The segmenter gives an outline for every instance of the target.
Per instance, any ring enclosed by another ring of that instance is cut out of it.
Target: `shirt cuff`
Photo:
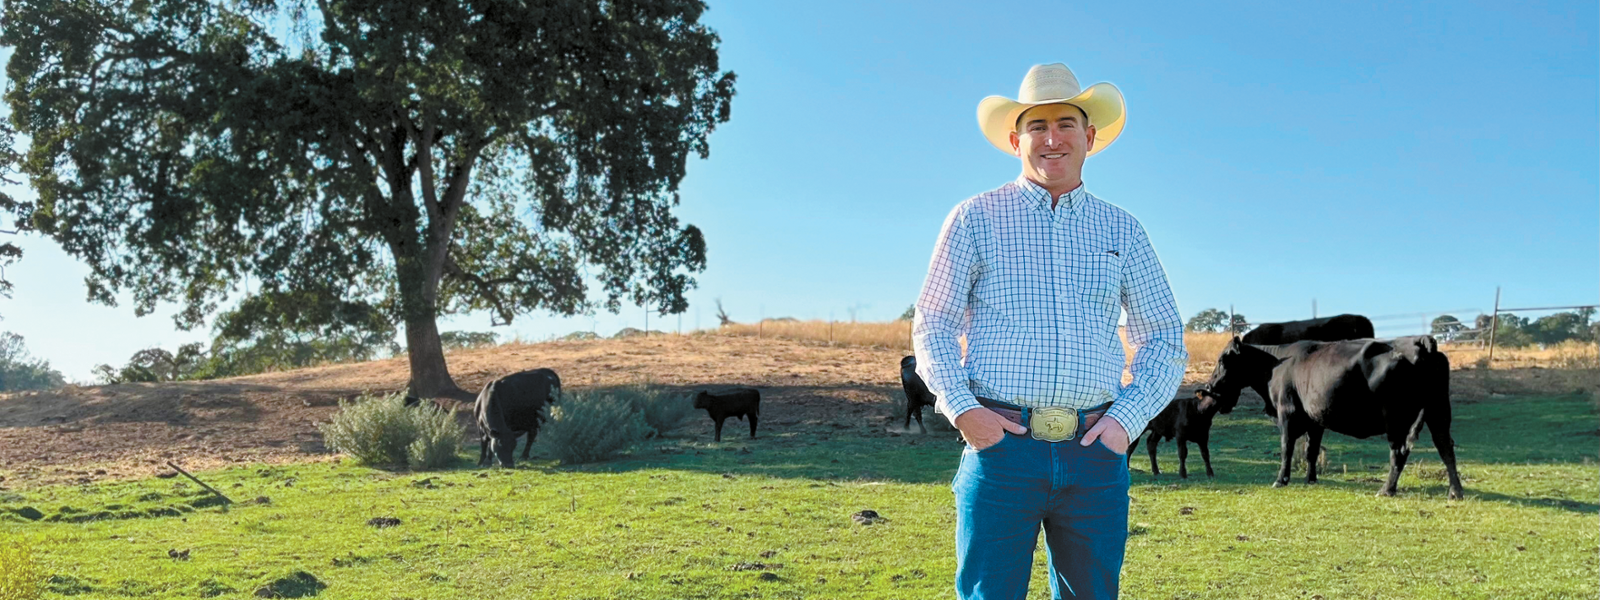
[[[939,412],[943,413],[953,426],[957,417],[966,412],[981,407],[975,396],[970,390],[960,389],[956,395],[939,398]]]
[[[1133,398],[1118,398],[1106,412],[1106,416],[1113,418],[1125,429],[1128,439],[1132,440],[1142,434],[1148,422],[1148,418],[1139,415]]]

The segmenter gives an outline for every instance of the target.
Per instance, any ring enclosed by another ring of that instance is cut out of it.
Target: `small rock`
[[[1250,537],[1240,534],[1242,535],[1237,535],[1236,538],[1239,541],[1248,541]]]
[[[888,520],[874,510],[866,509],[851,515],[852,520],[862,525],[871,525]]]
[[[374,517],[367,522],[367,525],[381,529],[401,525],[401,519],[390,517]]]
[[[31,521],[37,521],[41,519],[45,516],[42,512],[32,506],[14,510],[14,514]]]
[[[168,554],[169,558],[177,560],[188,560],[190,556],[190,549],[185,549],[181,551],[174,549],[169,549]]]
[[[768,572],[763,572],[758,578],[759,580],[764,581],[776,581],[780,579],[776,573]]]
[[[777,550],[769,550],[761,553],[760,556],[762,558],[771,558],[777,554]]]
[[[1195,511],[1195,507],[1185,506],[1179,509],[1179,515],[1192,515]]]
[[[161,471],[155,475],[157,478],[166,479],[172,478],[177,476],[179,474],[175,471]]]
[[[272,501],[269,497],[265,496],[259,496],[252,501],[255,505],[270,505]]]

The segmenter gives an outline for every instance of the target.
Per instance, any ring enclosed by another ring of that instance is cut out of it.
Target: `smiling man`
[[[1085,158],[1108,147],[1122,131],[1126,110],[1120,91],[1105,82],[1083,89],[1065,64],[1033,66],[1024,79],[1017,101],[993,95],[978,104],[979,125],[990,144],[1021,159],[1021,176],[1003,186],[960,203],[944,222],[916,308],[913,335],[919,374],[938,397],[937,407],[962,433],[968,444],[952,484],[956,503],[956,594],[964,600],[1022,600],[1026,594],[1038,532],[1044,529],[1055,598],[1116,598],[1126,541],[1128,502],[1127,448],[1131,432],[1137,432],[1174,397],[1187,360],[1179,314],[1162,267],[1141,225],[1133,216],[1086,191],[1081,178]],[[1123,310],[1127,311],[1127,337],[1134,350],[1131,384],[1121,384],[1126,358],[1116,330]]]

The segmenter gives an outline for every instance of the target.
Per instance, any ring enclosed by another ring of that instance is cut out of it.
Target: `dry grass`
[[[751,336],[880,348],[912,352],[911,321],[871,322],[784,321],[768,320],[757,324],[737,324],[726,326],[714,331],[716,335]],[[1495,370],[1520,369],[1551,369],[1585,371],[1600,369],[1600,352],[1595,344],[1570,341],[1552,347],[1496,348],[1494,366]],[[1185,333],[1185,344],[1189,354],[1184,383],[1196,383],[1206,380],[1214,368],[1216,359],[1231,338],[1227,333],[1190,333]],[[1483,368],[1487,363],[1487,348],[1465,344],[1446,344],[1441,347],[1449,355],[1454,369]],[[1132,354],[1123,338],[1130,360]]]
[[[1600,369],[1600,348],[1596,344],[1570,340],[1559,344],[1543,348],[1536,346],[1517,348],[1496,347],[1494,355],[1493,369],[1513,368],[1582,369]],[[1488,351],[1486,347],[1475,344],[1443,344],[1442,349],[1450,356],[1452,364],[1459,368],[1471,366],[1480,367],[1488,364]]]

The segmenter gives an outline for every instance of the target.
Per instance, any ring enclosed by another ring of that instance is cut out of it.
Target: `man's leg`
[[[1053,596],[1058,599],[1071,598],[1113,599],[1117,597],[1126,542],[1129,505],[1128,493],[1129,485],[1126,457],[1120,457],[1098,442],[1084,448],[1073,441],[1056,445],[1057,485],[1051,496],[1044,520]]]
[[[1048,444],[1008,433],[998,444],[979,452],[968,447],[962,454],[961,463],[952,485],[956,508],[956,596],[963,600],[1023,600],[1026,595],[1033,554],[1049,489]]]

